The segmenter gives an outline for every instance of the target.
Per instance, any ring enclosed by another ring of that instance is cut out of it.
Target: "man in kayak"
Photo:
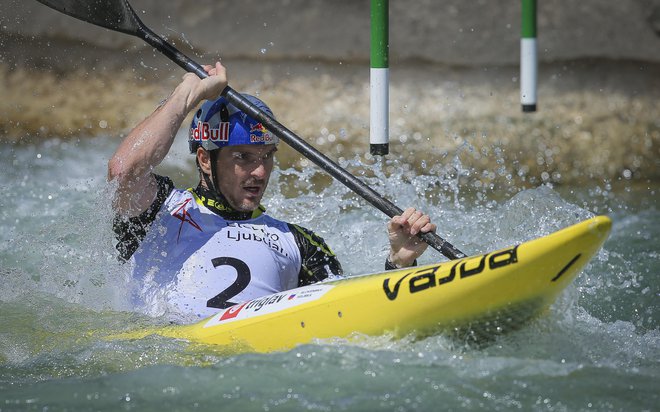
[[[220,63],[204,67],[210,76],[203,80],[188,72],[170,96],[148,117],[133,129],[120,145],[108,164],[108,179],[118,184],[113,206],[116,212],[114,227],[118,240],[117,248],[121,258],[133,264],[133,276],[140,284],[139,301],[148,306],[166,303],[167,307],[154,310],[205,317],[239,302],[317,282],[331,275],[342,275],[341,265],[324,240],[308,229],[278,220],[266,214],[260,203],[271,174],[278,138],[220,96],[227,83],[226,70]],[[428,246],[416,237],[416,233],[434,231],[436,227],[425,214],[410,208],[389,222],[388,229],[391,250],[386,263],[386,269],[411,266]],[[194,116],[189,133],[190,152],[196,156],[200,179],[196,189],[177,190],[170,178],[154,174],[153,170],[166,156],[185,117],[205,100]],[[271,110],[256,97],[245,95],[252,103],[271,116]]]

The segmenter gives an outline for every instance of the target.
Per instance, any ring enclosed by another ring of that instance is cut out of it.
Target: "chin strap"
[[[210,159],[210,175],[204,172],[201,167],[198,160],[196,160],[198,169],[204,181],[207,188],[210,192],[222,196],[217,188],[217,183],[216,178],[217,174],[214,169],[216,168],[217,154],[214,150],[210,150],[212,151],[208,151]]]
[[[216,169],[218,153],[220,149],[210,150],[206,149],[209,154],[210,160],[210,176],[200,170],[203,176],[203,178],[208,189],[213,193],[215,193],[218,198],[224,198],[219,190],[217,183],[216,177],[217,177]],[[226,104],[222,104],[219,111],[220,117],[222,122],[229,122],[229,110]],[[199,162],[198,165],[199,168]]]

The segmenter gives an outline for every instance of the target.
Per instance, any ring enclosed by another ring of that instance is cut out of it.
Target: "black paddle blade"
[[[63,13],[84,21],[113,30],[133,35],[137,35],[143,25],[128,2],[127,0],[36,0],[41,3]]]

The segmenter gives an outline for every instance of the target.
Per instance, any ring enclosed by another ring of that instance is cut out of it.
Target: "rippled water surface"
[[[358,173],[368,169],[368,183],[402,207],[416,205],[431,213],[442,235],[466,253],[481,253],[540,236],[597,214],[608,214],[614,221],[612,234],[601,251],[544,317],[488,345],[477,347],[437,335],[421,340],[358,336],[353,339],[317,342],[280,353],[231,355],[215,348],[155,337],[134,341],[105,341],[103,334],[165,321],[132,312],[128,301],[128,273],[115,259],[108,200],[112,190],[105,182],[106,161],[119,141],[105,137],[62,141],[53,138],[31,146],[6,145],[0,152],[2,198],[0,207],[0,411],[27,410],[433,410],[656,410],[660,372],[660,319],[659,315],[660,221],[658,186],[633,181],[595,182],[579,187],[487,188],[463,185],[452,175],[430,168],[426,174],[414,172],[393,160],[363,166],[357,158],[342,164]],[[275,170],[265,203],[272,215],[313,228],[327,240],[351,275],[381,270],[386,250],[385,217],[339,184],[331,183],[312,167],[302,170]],[[180,186],[194,185],[194,171],[182,137],[162,168]],[[428,251],[420,263],[445,260],[433,251]],[[427,159],[439,163],[452,163],[447,159]]]

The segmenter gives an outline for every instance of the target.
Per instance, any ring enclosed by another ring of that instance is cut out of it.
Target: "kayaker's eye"
[[[263,159],[266,160],[272,159],[277,151],[277,148],[273,148],[273,149],[264,155]]]
[[[250,159],[250,155],[248,153],[240,152],[234,152],[233,151],[232,156],[235,160],[244,161],[246,161]]]
[[[278,149],[274,148],[273,149],[262,155],[252,153],[244,152],[232,152],[232,158],[237,161],[244,163],[254,163],[262,161],[267,161],[273,159],[274,155],[277,150]]]

